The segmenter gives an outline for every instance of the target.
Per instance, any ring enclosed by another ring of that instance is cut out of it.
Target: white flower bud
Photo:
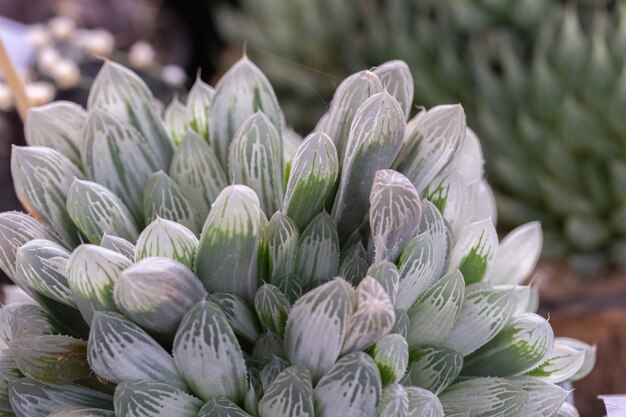
[[[59,87],[64,89],[73,87],[77,85],[80,79],[80,71],[77,65],[72,61],[67,59],[63,59],[58,62],[54,68],[52,75],[55,82]]]
[[[155,57],[155,51],[153,47],[147,42],[143,40],[139,40],[131,46],[129,53],[129,60],[132,66],[139,69],[144,69],[148,67],[154,63]]]
[[[28,39],[35,49],[40,49],[44,48],[50,44],[50,35],[47,29],[42,25],[32,25],[28,30],[27,37]]]
[[[25,88],[28,99],[31,106],[37,106],[45,104],[50,102],[54,99],[55,91],[54,87],[50,83],[44,82],[34,82],[32,83],[26,84]]]
[[[9,111],[13,109],[14,105],[11,93],[9,87],[4,83],[0,83],[0,111]]]
[[[163,81],[169,85],[174,87],[178,87],[182,86],[185,82],[187,78],[185,71],[179,65],[170,64],[163,67],[161,74]]]
[[[73,20],[67,17],[59,16],[51,19],[48,23],[49,28],[52,35],[56,40],[60,42],[64,42],[68,41],[73,34],[75,30],[76,24]]]

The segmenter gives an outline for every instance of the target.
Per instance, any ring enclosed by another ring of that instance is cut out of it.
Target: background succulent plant
[[[416,103],[427,106],[462,101],[486,149],[488,173],[496,191],[501,225],[509,229],[532,220],[540,220],[546,230],[546,256],[567,256],[572,266],[582,272],[592,272],[607,264],[623,265],[625,243],[623,225],[624,140],[626,132],[621,115],[626,95],[624,84],[624,47],[626,40],[626,10],[620,2],[502,1],[416,1],[412,0],[332,2],[327,0],[286,2],[265,0],[241,2],[241,11],[224,10],[217,21],[225,36],[235,42],[243,41],[274,84],[287,114],[307,131],[324,109],[339,77],[396,57],[406,60],[414,73]],[[296,35],[306,31],[306,39]]]
[[[548,321],[535,314],[536,293],[522,282],[533,271],[543,240],[538,223],[525,224],[499,243],[495,230],[495,207],[484,174],[479,140],[467,127],[461,105],[436,106],[408,120],[412,101],[412,79],[406,63],[396,61],[383,64],[377,72],[362,71],[344,80],[319,128],[303,140],[287,129],[273,89],[261,71],[244,56],[213,88],[198,82],[186,105],[174,102],[163,125],[148,88],[131,71],[111,62],[106,63],[92,88],[87,110],[60,102],[35,110],[58,122],[36,130],[37,118],[29,117],[27,131],[47,133],[28,137],[31,146],[14,148],[12,165],[16,190],[32,215],[16,212],[0,213],[0,267],[38,303],[6,305],[0,313],[0,335],[9,347],[0,354],[0,411],[20,417],[67,416],[272,416],[495,416],[578,415],[565,401],[567,392],[556,384],[584,377],[593,367],[595,348],[578,341],[555,338]],[[60,109],[77,114],[70,120],[56,116]],[[66,125],[80,119],[80,127]]]

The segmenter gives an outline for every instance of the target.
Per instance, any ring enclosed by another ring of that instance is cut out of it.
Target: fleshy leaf
[[[565,345],[584,352],[584,360],[582,365],[574,376],[569,379],[572,381],[576,381],[584,378],[593,370],[596,360],[596,345],[590,345],[579,340],[565,337],[559,337],[554,340],[561,345]]]
[[[259,111],[264,113],[278,131],[280,136],[282,114],[276,97],[271,85],[265,75],[245,55],[227,71],[217,83],[209,117],[209,135],[217,156],[225,168],[228,155],[228,150],[237,130],[250,116]],[[281,144],[279,155],[282,155],[282,146]]]
[[[323,208],[326,200],[329,196],[337,179],[339,170],[337,151],[330,137],[322,132],[315,132],[308,136],[298,148],[292,162],[283,205],[283,210],[296,224],[301,232]]]
[[[283,337],[285,327],[289,313],[291,309],[291,304],[283,293],[276,287],[270,284],[263,284],[256,293],[254,303],[256,311],[260,321],[266,329],[275,333],[280,337]]]
[[[303,287],[308,288],[316,286],[331,279],[338,272],[339,254],[339,240],[336,227],[332,219],[326,212],[322,212],[315,217],[303,232],[300,237],[298,250],[296,258],[295,273],[301,278]]]
[[[11,171],[17,195],[29,211],[43,219],[62,239],[67,246],[74,246],[79,243],[79,236],[72,220],[66,209],[65,204],[73,179],[83,177],[82,173],[77,166],[61,153],[53,149],[44,147],[13,147],[11,158]]]
[[[99,109],[108,113],[118,119],[134,126],[147,141],[148,148],[154,152],[157,165],[160,169],[164,169],[169,165],[173,151],[173,147],[158,113],[152,94],[143,80],[129,69],[111,61],[106,61],[100,70],[91,87],[88,100],[88,110]]]
[[[484,174],[484,161],[480,141],[474,132],[469,128],[467,128],[465,138],[454,157],[446,168],[447,172],[458,172],[465,180],[469,184],[482,179]]]
[[[436,206],[427,200],[422,200],[422,214],[418,232],[421,233],[427,233],[432,239],[434,248],[435,264],[436,265],[434,275],[436,277],[440,277],[443,273],[447,265],[448,257],[452,244],[452,236],[450,228]]]
[[[52,241],[44,239],[35,239],[30,241],[18,249],[16,259],[16,278],[22,285],[30,288],[55,300],[73,307],[77,307],[65,275],[66,267],[70,254],[65,248]]]
[[[541,225],[537,222],[532,222],[520,226],[511,232],[500,242],[496,256],[493,262],[493,268],[490,275],[491,281],[495,284],[520,284],[527,278],[535,267],[540,255],[543,244],[543,239]]]
[[[463,357],[460,353],[445,347],[433,345],[424,345],[411,350],[409,356],[409,362],[408,370],[404,378],[403,383],[407,385],[412,385],[426,389],[436,394],[438,394],[448,387],[457,377],[461,371],[463,364]]]
[[[458,319],[452,331],[443,344],[448,347],[456,350],[465,356],[473,352],[493,338],[505,325],[511,317],[516,308],[515,291],[511,289],[503,289],[493,290],[487,289],[476,291],[466,294]]]
[[[0,411],[7,412],[13,412],[9,399],[9,391],[11,383],[16,380],[23,378],[24,376],[19,370],[12,355],[10,354],[8,350],[0,351]]]
[[[269,257],[269,263],[270,273],[269,271],[270,282],[275,283],[280,278],[294,273],[295,265],[295,259],[298,247],[299,233],[296,224],[285,214],[281,212],[276,212],[270,220],[267,234]]]
[[[234,403],[225,397],[221,396],[210,400],[202,407],[197,417],[253,417],[247,413]]]
[[[380,373],[383,386],[400,382],[406,371],[409,359],[409,352],[406,340],[400,334],[388,334],[375,344],[372,350],[371,355],[376,363]]]
[[[381,170],[376,172],[370,196],[370,205],[369,220],[375,247],[375,261],[389,260],[394,263],[407,243],[414,237],[419,225],[422,211],[420,198],[412,184],[404,175],[392,170]]]
[[[171,341],[185,313],[195,304],[203,299],[207,294],[201,283],[188,267],[172,259],[160,257],[152,257],[140,261],[121,272],[115,284],[113,293],[115,305],[123,314],[158,339]]]
[[[58,384],[69,383],[89,376],[92,372],[87,361],[86,351],[87,347],[87,342],[67,336],[59,335],[24,336],[9,342],[9,350],[22,374],[39,381]]]
[[[134,243],[139,233],[137,225],[130,211],[124,204],[112,191],[97,183],[75,179],[70,187],[67,199],[67,211],[74,222],[88,241],[94,244],[99,244],[105,233],[123,238]]]
[[[399,102],[407,120],[410,116],[414,93],[414,84],[412,75],[407,63],[401,60],[393,60],[384,63],[374,68],[373,71],[378,77],[382,83],[384,88]]]
[[[520,388],[504,379],[496,378],[477,378],[460,382],[451,386],[439,396],[446,416],[461,417],[481,417],[485,416],[496,417],[515,417],[525,406],[528,400],[528,394]]]
[[[165,416],[188,417],[196,417],[203,404],[203,402],[179,389],[165,383],[150,381],[140,381],[124,381],[116,387],[114,398],[114,406],[116,415],[128,417],[156,417]]]
[[[401,148],[393,167],[407,176],[413,183],[420,194],[432,180],[449,162],[463,143],[466,132],[466,125],[465,114],[460,104],[435,106],[427,111],[420,112],[408,122]]]
[[[259,403],[259,413],[260,417],[291,417],[295,416],[304,417],[314,417],[315,415],[313,400],[313,391],[311,377],[307,370],[293,366],[286,369],[277,376],[266,391],[263,397]]]
[[[179,101],[177,97],[174,97],[173,99],[164,111],[164,122],[167,132],[172,140],[173,144],[176,146],[180,145],[187,130],[186,113],[186,107]]]
[[[476,351],[465,358],[462,374],[473,376],[489,376],[504,377],[520,375],[533,369],[543,362],[552,351],[554,340],[554,335],[549,323],[541,317],[533,313],[525,313],[512,318],[496,336]]]
[[[395,264],[388,261],[383,261],[381,262],[373,263],[367,271],[366,275],[376,279],[386,291],[393,305],[395,304],[399,286],[399,272]]]
[[[258,198],[252,189],[242,185],[235,185],[225,188],[219,195],[210,212],[202,231],[196,261],[195,272],[209,291],[230,292],[240,296],[248,301],[252,301],[258,287],[257,276],[257,262],[258,246],[261,233],[261,211]]]
[[[252,343],[256,342],[262,330],[257,318],[250,308],[245,300],[233,294],[225,293],[215,293],[210,296],[210,300],[219,306],[222,311],[225,315],[231,327],[235,334]]]
[[[310,291],[300,298],[292,308],[287,323],[285,335],[285,348],[287,356],[291,363],[308,369],[311,373],[314,383],[331,368],[339,356],[346,336],[349,329],[349,320],[355,308],[356,301],[354,291],[346,281],[340,278],[335,279]]]
[[[118,313],[106,312],[97,312],[92,323],[87,350],[89,363],[94,372],[102,378],[115,383],[120,383],[124,381],[139,380],[162,382],[183,390],[187,389],[186,384],[182,381],[175,364],[169,353],[165,350],[141,328]]]
[[[548,358],[539,366],[528,373],[529,376],[535,377],[550,383],[559,383],[570,380],[575,376],[584,364],[585,356],[585,352],[572,347],[566,342],[564,343],[558,340],[554,342],[554,347]]]
[[[96,182],[109,189],[119,197],[132,212],[135,219],[139,220],[143,213],[143,191],[147,180],[152,173],[162,169],[164,160],[159,160],[165,155],[158,155],[159,149],[151,142],[152,138],[144,136],[131,125],[122,121],[103,111],[95,109],[91,111],[83,132],[84,141],[82,151],[82,162],[86,173],[92,181]],[[171,146],[167,153],[171,153]],[[171,155],[166,158],[171,159]]]
[[[418,298],[433,282],[437,277],[434,275],[437,269],[434,242],[428,233],[421,233],[411,240],[404,249],[398,261],[399,272],[400,276],[398,293],[395,305],[395,309],[407,309],[411,307]]]
[[[73,408],[63,409],[48,416],[49,417],[115,417],[115,412],[110,410],[92,408],[90,407],[71,407]]]
[[[433,203],[444,217],[450,227],[453,236],[457,236],[465,225],[470,221],[472,212],[467,207],[472,196],[466,180],[457,172],[451,172],[453,173],[435,177],[423,192],[423,197]]]
[[[136,248],[133,244],[125,239],[105,233],[100,243],[100,247],[114,251],[128,258],[131,262],[135,262],[135,252]]]
[[[268,217],[272,215],[281,207],[284,196],[283,166],[281,140],[279,133],[274,126],[272,122],[264,113],[258,111],[245,120],[236,132],[229,149],[228,164],[228,173],[232,183],[246,185],[253,189],[259,197],[261,207]]]
[[[264,365],[259,372],[259,377],[261,381],[261,389],[266,393],[272,383],[283,371],[289,367],[289,363],[285,359],[277,357],[275,357],[267,362]]]
[[[93,245],[84,244],[75,249],[68,261],[66,275],[75,300],[82,315],[87,323],[91,323],[95,311],[118,311],[113,299],[113,287],[120,273],[131,265],[130,261],[121,254]]]
[[[69,384],[49,384],[36,381],[30,378],[24,378],[12,382],[10,386],[9,395],[10,400],[13,411],[17,417],[47,417],[51,414],[65,408],[76,406],[78,407],[82,406],[112,410],[112,399],[110,395],[77,385]]]
[[[423,344],[441,344],[451,332],[456,322],[463,305],[465,286],[462,274],[457,270],[442,278],[429,288],[408,311],[409,327],[407,339],[411,349]]]
[[[186,381],[195,393],[205,400],[209,400],[216,397],[224,396],[237,403],[243,400],[247,388],[246,369],[243,356],[235,335],[228,322],[225,315],[215,303],[208,301],[200,301],[185,316],[178,330],[174,341],[173,354],[178,368]]]
[[[498,240],[496,231],[490,219],[486,219],[466,225],[457,236],[451,252],[448,267],[448,272],[459,269],[468,285],[482,281],[490,275],[490,270],[497,253],[498,245]]]
[[[186,125],[196,132],[207,141],[209,141],[209,130],[208,121],[212,102],[215,91],[211,86],[205,83],[198,76],[191,89],[187,98],[187,104],[185,117]]]
[[[205,219],[209,212],[212,204],[220,193],[228,184],[226,175],[213,149],[196,133],[188,130],[173,156],[169,171],[170,177],[177,183],[187,199],[192,203],[197,212],[200,219]]]
[[[406,390],[401,384],[392,384],[385,387],[382,392],[382,397],[378,409],[378,417],[408,417],[408,412],[409,402]]]
[[[322,378],[314,389],[314,393],[316,408],[316,416],[323,417],[340,416],[351,417],[375,415],[382,393],[380,375],[375,363],[369,356],[362,352],[355,352],[342,356]]]
[[[385,290],[374,278],[367,277],[356,287],[356,308],[350,318],[349,325],[341,354],[364,349],[376,343],[391,331],[395,322],[395,316],[393,306]]]
[[[13,303],[2,307],[0,314],[0,327],[2,339],[7,344],[14,340],[25,337],[54,334],[61,333],[58,325],[46,312],[42,307],[34,304],[27,304]]]
[[[422,388],[416,387],[407,387],[406,389],[409,402],[409,417],[444,417],[444,412],[442,404],[435,394]]]
[[[529,397],[525,407],[516,417],[555,416],[558,410],[566,399],[568,392],[559,386],[531,377],[518,377],[509,380],[515,385],[527,392]]]
[[[139,236],[136,246],[135,259],[139,261],[146,258],[155,256],[166,257],[177,261],[183,264],[189,268],[193,268],[195,262],[195,258],[199,242],[195,234],[186,227],[173,221],[158,217],[144,229]]]
[[[44,146],[57,150],[79,167],[81,163],[80,151],[82,142],[82,130],[87,118],[86,111],[80,106],[70,101],[56,101],[45,105],[30,108],[24,125],[24,131],[26,142],[29,146]]]
[[[345,239],[360,225],[369,208],[369,199],[375,172],[390,167],[400,148],[405,126],[404,115],[397,101],[387,91],[370,96],[359,108],[355,115],[351,126],[345,154],[342,165],[343,169],[332,211],[332,215],[337,225],[340,238]]]

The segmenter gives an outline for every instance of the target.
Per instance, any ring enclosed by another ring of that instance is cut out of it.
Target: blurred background
[[[533,280],[542,293],[541,313],[549,317],[558,336],[572,336],[598,345],[598,365],[592,374],[575,385],[574,397],[582,417],[605,414],[597,394],[626,393],[626,55],[626,2],[605,0],[247,0],[192,2],[159,0],[0,0],[0,33],[27,86],[29,100],[35,105],[62,98],[85,105],[87,89],[105,56],[139,71],[164,106],[175,97],[183,98],[197,76],[214,85],[220,74],[241,56],[243,49],[268,76],[278,95],[288,123],[305,136],[325,111],[339,82],[349,74],[394,59],[404,59],[414,71],[416,107],[462,102],[469,125],[480,136],[485,154],[488,178],[497,196],[499,223],[502,234],[523,222],[541,220],[545,238],[544,257]],[[0,82],[0,211],[21,208],[12,188],[9,169],[10,145],[23,143],[22,126],[5,83]]]

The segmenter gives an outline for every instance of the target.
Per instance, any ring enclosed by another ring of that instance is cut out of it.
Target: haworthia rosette
[[[409,67],[403,60],[393,60],[384,63],[376,67],[372,70],[378,77],[382,83],[383,87],[395,98],[401,106],[407,120],[410,117],[411,109],[413,103],[414,89],[414,84],[412,75]]]
[[[134,254],[134,258],[138,261],[150,257],[156,256],[169,258],[177,261],[192,269],[195,262],[195,258],[199,242],[197,237],[193,232],[183,225],[170,220],[164,219],[157,217],[154,221],[147,226],[141,233],[138,238]]]
[[[137,380],[139,381],[124,381],[116,387],[114,398],[114,403],[116,415],[122,415],[126,417],[156,417],[161,416],[196,417],[203,404],[201,400],[181,390],[166,383],[158,382]]]
[[[187,103],[185,115],[185,125],[199,134],[205,140],[210,142],[209,137],[209,131],[208,120],[212,102],[215,91],[212,87],[204,83],[198,76],[191,89],[187,98]]]
[[[204,219],[200,218],[192,204],[185,196],[179,186],[168,176],[164,172],[160,171],[151,175],[147,181],[143,193],[144,218],[145,224],[149,224],[158,217],[179,223],[186,227],[194,233],[199,233],[202,223]]]
[[[295,415],[303,417],[315,417],[313,398],[313,388],[310,374],[307,370],[293,366],[286,369],[277,376],[268,388],[259,403],[259,413],[260,417],[291,417]]]

